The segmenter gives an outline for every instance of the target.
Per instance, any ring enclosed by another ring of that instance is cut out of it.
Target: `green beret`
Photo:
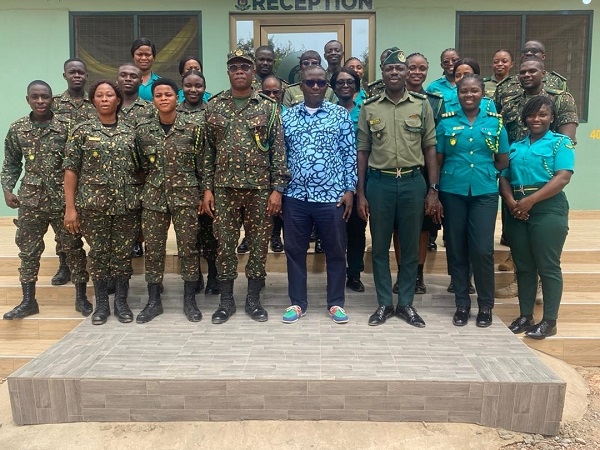
[[[402,64],[407,65],[406,61],[406,57],[404,51],[398,49],[389,53],[387,57],[382,61],[382,65],[391,64]]]

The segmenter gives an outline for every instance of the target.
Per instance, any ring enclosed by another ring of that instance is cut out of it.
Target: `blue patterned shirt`
[[[334,203],[339,201],[346,191],[354,191],[357,180],[357,167],[355,133],[352,121],[346,109],[325,101],[312,116],[307,110],[303,102],[288,109],[282,113],[282,118],[289,170],[291,177],[285,192],[285,196],[301,200],[323,203]]]

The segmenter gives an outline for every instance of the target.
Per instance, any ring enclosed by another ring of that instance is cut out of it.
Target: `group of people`
[[[67,59],[63,73],[69,89],[54,99],[49,84],[37,79],[27,87],[27,100],[33,112],[11,125],[6,139],[2,183],[7,205],[18,209],[16,241],[20,249],[23,299],[4,319],[18,319],[39,312],[34,290],[48,224],[56,233],[57,249],[76,287],[75,308],[95,324],[104,324],[110,315],[109,295],[114,291],[114,314],[124,324],[135,319],[127,301],[133,249],[144,239],[148,301],[135,322],[146,323],[163,312],[161,297],[168,228],[173,223],[184,284],[183,312],[192,323],[203,319],[195,297],[201,290],[221,297],[211,322],[222,325],[237,311],[232,289],[237,275],[237,247],[242,223],[249,257],[244,271],[248,282],[245,311],[256,322],[269,320],[259,296],[265,284],[267,247],[287,253],[289,306],[281,316],[284,323],[297,322],[308,309],[306,253],[314,229],[327,262],[327,309],[334,323],[346,323],[345,287],[361,293],[367,221],[371,229],[373,273],[378,307],[368,319],[369,325],[381,325],[394,314],[417,328],[426,324],[413,305],[414,294],[426,292],[423,271],[429,238],[443,223],[451,285],[456,301],[453,325],[466,326],[470,317],[473,274],[478,301],[477,327],[491,326],[494,301],[494,231],[499,189],[507,212],[504,232],[514,260],[521,314],[509,328],[539,339],[554,334],[562,287],[560,255],[566,236],[568,205],[562,190],[572,175],[577,114],[571,94],[547,79],[543,44],[533,41],[525,44],[517,77],[508,75],[514,63],[510,50],[498,50],[493,57],[494,76],[483,80],[478,62],[449,48],[441,54],[442,77],[423,89],[430,64],[420,52],[407,55],[396,46],[385,50],[380,57],[381,80],[365,85],[362,62],[355,57],[344,60],[343,44],[334,40],[324,46],[325,70],[318,52],[309,49],[299,57],[300,81],[291,85],[274,75],[275,53],[270,46],[261,46],[252,54],[238,48],[227,55],[226,69],[231,88],[210,97],[199,59],[191,57],[180,60],[181,86],[151,71],[156,48],[150,40],[141,37],[131,45],[132,62],[118,67],[116,80],[97,80],[86,93],[87,72],[83,60]],[[544,295],[544,317],[535,324],[532,314],[539,277]],[[398,268],[396,281],[393,285],[388,252],[393,237]],[[86,297],[89,276],[95,287],[95,309]],[[200,254],[207,260],[209,273],[205,286],[200,268]],[[88,277],[82,235],[91,249]],[[24,165],[24,174],[18,195],[12,194]]]

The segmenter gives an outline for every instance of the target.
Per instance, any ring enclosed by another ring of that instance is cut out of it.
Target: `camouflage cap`
[[[406,61],[406,57],[404,51],[398,49],[393,51],[389,53],[387,57],[383,60],[381,64],[383,65],[390,64],[402,64],[407,65]]]
[[[227,63],[235,59],[242,59],[247,61],[252,64],[255,62],[252,53],[248,52],[243,49],[239,48],[236,49],[228,53],[227,58]]]

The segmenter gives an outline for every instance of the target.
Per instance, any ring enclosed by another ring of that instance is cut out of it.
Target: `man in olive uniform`
[[[29,83],[26,99],[33,112],[11,125],[5,141],[5,158],[2,170],[2,186],[6,203],[10,208],[18,208],[16,242],[19,248],[21,261],[20,274],[23,296],[22,303],[4,315],[4,319],[9,320],[21,318],[40,312],[35,297],[35,286],[38,276],[41,255],[44,249],[43,236],[51,224],[58,239],[68,252],[66,258],[73,269],[72,275],[76,288],[75,309],[87,317],[92,311],[92,306],[86,295],[86,285],[88,278],[86,270],[86,258],[80,237],[69,234],[63,224],[64,205],[63,176],[62,166],[69,129],[69,120],[58,116],[51,111],[52,93],[50,86],[45,81],[37,80]],[[18,195],[12,192],[24,168],[25,172]]]
[[[131,126],[135,127],[140,123],[152,118],[155,114],[155,110],[152,104],[147,102],[139,97],[138,89],[141,84],[141,72],[139,68],[132,63],[125,63],[118,68],[117,75],[117,83],[123,94],[123,103],[118,113],[118,119],[123,120]]]
[[[507,97],[511,97],[516,93],[521,93],[522,89],[519,76],[518,75],[508,77],[497,85],[495,90],[494,97],[498,113],[502,113],[501,109],[498,109],[498,105],[502,105],[506,100]],[[543,61],[546,59],[545,46],[539,41],[532,40],[525,43],[524,47],[521,51],[521,62],[533,58],[538,58]],[[548,72],[544,71],[542,81],[547,88],[554,89],[561,91],[568,91],[566,78],[554,71]]]
[[[248,283],[245,311],[254,321],[268,321],[268,315],[260,303],[260,291],[266,275],[265,268],[269,237],[272,225],[271,216],[281,212],[282,195],[289,177],[278,105],[275,101],[254,91],[251,86],[254,73],[254,61],[252,55],[238,49],[228,54],[227,67],[231,88],[213,97],[208,104],[206,118],[206,146],[202,177],[203,199],[202,212],[214,218],[214,230],[218,243],[217,269],[221,295],[219,307],[212,317],[212,322],[218,324],[226,322],[236,309],[233,293],[234,280],[237,276],[237,262],[236,248],[242,216],[240,211],[244,211],[243,223],[249,246],[249,258],[245,270]]]
[[[167,235],[171,220],[175,230],[184,288],[183,311],[189,321],[198,323],[203,317],[196,303],[196,285],[199,278],[199,252],[197,247],[198,223],[198,214],[200,207],[199,177],[202,158],[202,131],[198,125],[188,121],[186,115],[177,112],[178,88],[173,80],[162,78],[154,81],[151,89],[157,116],[145,123],[140,124],[137,129],[142,167],[146,177],[141,197],[142,203],[142,230],[146,244],[145,265],[149,296],[148,303],[136,318],[136,323],[147,323],[163,312],[160,291],[164,271]]]
[[[276,56],[273,48],[269,45],[259,46],[255,51],[254,56],[256,63],[256,72],[253,78],[252,88],[257,91],[262,90],[262,81],[269,76],[274,74],[275,58]],[[286,88],[289,84],[287,82],[279,78],[282,84],[282,88]]]
[[[286,108],[289,108],[303,101],[304,101],[304,95],[301,89],[301,82],[300,82],[289,85],[286,89],[282,103]],[[299,63],[301,72],[312,66],[321,66],[321,56],[315,50],[307,50],[300,56]],[[332,88],[328,86],[325,95],[325,100],[334,103],[338,101]]]
[[[367,99],[383,93],[385,90],[385,86],[382,79],[379,79],[375,81],[368,84],[366,89]],[[387,49],[386,49],[381,53],[380,58],[380,65],[385,60],[390,53],[399,50],[397,47],[392,47]]]
[[[380,325],[395,313],[412,326],[424,327],[425,323],[412,305],[415,291],[418,263],[418,246],[423,217],[423,209],[437,221],[441,219],[441,205],[438,200],[438,185],[439,169],[437,163],[435,146],[436,140],[433,112],[426,96],[406,90],[405,85],[408,69],[404,52],[392,51],[381,64],[382,76],[385,86],[384,93],[366,101],[361,110],[358,127],[358,183],[357,187],[358,213],[363,220],[370,218],[372,245],[373,275],[379,306],[369,320],[369,325]],[[394,228],[398,231],[402,251],[399,279],[398,305],[394,312],[392,296],[392,285],[389,260],[389,246]],[[421,169],[425,163],[428,169],[429,187],[423,177]]]
[[[70,119],[72,127],[87,120],[96,117],[96,111],[88,97],[85,87],[88,77],[87,69],[85,63],[81,60],[77,58],[72,58],[65,61],[63,76],[67,83],[67,89],[60,95],[54,96],[53,100],[52,109],[55,114]],[[56,246],[56,252],[59,257],[59,267],[58,271],[51,281],[53,285],[63,285],[67,283],[71,277],[71,272],[66,260],[65,253],[66,249],[62,250],[63,245],[55,236]],[[80,236],[78,241],[74,241],[78,247],[82,247],[83,243]]]

